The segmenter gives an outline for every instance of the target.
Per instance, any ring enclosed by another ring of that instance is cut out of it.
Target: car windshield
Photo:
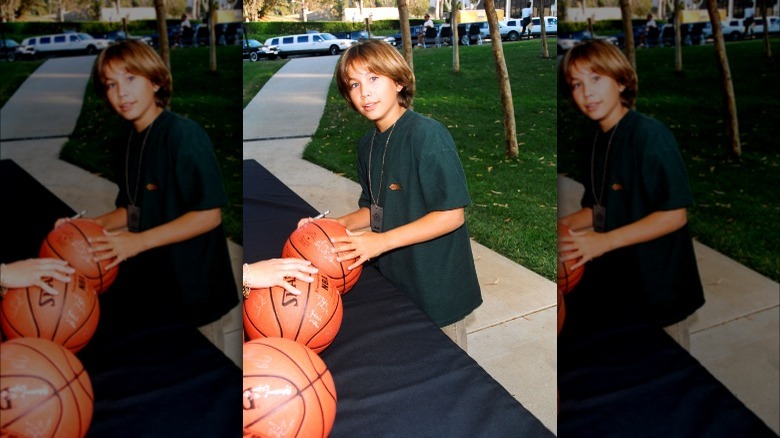
[[[5,41],[4,39],[4,45],[7,47],[15,47],[20,45],[14,40],[10,39],[6,39]]]
[[[77,34],[80,39],[85,41],[94,39],[91,35],[84,33],[79,33]]]
[[[255,48],[255,47],[259,47],[262,45],[256,40],[249,40],[248,44],[249,46]]]
[[[324,33],[320,34],[323,38],[325,40],[333,40],[337,39],[335,36],[329,33]]]

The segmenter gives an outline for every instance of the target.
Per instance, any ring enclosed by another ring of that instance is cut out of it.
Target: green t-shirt
[[[118,196],[115,205],[125,207],[131,202],[140,207],[140,232],[170,222],[188,212],[223,207],[227,202],[220,169],[210,139],[204,130],[195,122],[164,110],[145,131],[139,133],[133,132],[129,147],[126,180],[125,175],[125,156],[123,152]],[[137,256],[146,277],[155,279],[156,290],[170,291],[170,295],[155,297],[164,305],[171,307],[171,317],[201,325],[217,319],[239,303],[223,226],[220,225],[212,230],[184,241],[151,250]],[[139,157],[144,140],[143,152],[139,174]]]
[[[372,144],[373,130],[360,141],[358,156],[358,171],[362,192],[359,202],[360,207],[369,207],[372,202],[370,193],[384,212],[382,231],[390,230],[414,221],[433,211],[449,210],[464,207],[471,203],[464,172],[451,136],[445,127],[435,120],[407,110],[396,123],[394,128],[381,133],[377,132]],[[482,299],[470,244],[467,226],[464,222],[457,230],[429,241],[397,249],[381,255],[375,262],[379,270],[428,314],[439,327],[445,326],[461,320],[481,304]],[[369,192],[369,156],[371,156],[370,177],[372,188]]]
[[[691,206],[693,202],[687,176],[678,145],[671,131],[660,122],[630,110],[612,130],[598,135],[595,141],[595,153],[591,154],[592,144],[588,145],[587,159],[583,160],[585,194],[582,203],[583,207],[593,207],[598,198],[606,209],[605,232],[636,222],[656,211],[668,211]],[[650,241],[612,251],[590,262],[586,267],[585,273],[603,296],[603,300],[619,304],[622,312],[636,309],[638,317],[665,324],[676,322],[688,316],[704,303],[703,290],[699,275],[689,229],[686,225],[680,229]],[[605,156],[611,139],[605,171]]]

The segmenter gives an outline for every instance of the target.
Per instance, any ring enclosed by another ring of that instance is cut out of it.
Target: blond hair
[[[158,106],[164,108],[168,106],[172,92],[172,78],[169,69],[156,52],[148,45],[139,41],[127,40],[110,46],[102,51],[96,60],[93,70],[93,85],[96,92],[104,101],[108,102],[105,83],[106,79],[105,72],[113,63],[122,63],[128,72],[148,79],[160,88],[155,92],[155,101]]]
[[[405,108],[409,108],[413,101],[415,90],[415,79],[414,74],[406,61],[394,47],[383,41],[369,39],[361,42],[347,49],[343,54],[336,67],[336,81],[340,92],[352,109],[357,109],[350,96],[349,77],[347,70],[357,64],[362,64],[368,71],[381,75],[386,76],[404,88],[397,94],[398,103]]]
[[[622,105],[628,108],[633,107],[638,91],[638,80],[636,72],[622,52],[616,47],[608,42],[599,40],[594,40],[576,45],[566,53],[560,65],[560,77],[559,84],[564,95],[571,101],[572,97],[571,88],[572,70],[588,65],[593,72],[613,78],[619,85],[625,86],[620,95]]]

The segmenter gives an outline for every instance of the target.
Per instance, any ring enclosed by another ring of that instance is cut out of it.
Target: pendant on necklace
[[[140,217],[141,211],[140,207],[132,204],[127,204],[127,224],[129,232],[140,232]]]
[[[593,227],[596,232],[605,232],[606,214],[606,208],[598,203],[593,205]]]
[[[383,214],[383,208],[378,205],[372,203],[370,207],[370,227],[373,232],[382,232]]]

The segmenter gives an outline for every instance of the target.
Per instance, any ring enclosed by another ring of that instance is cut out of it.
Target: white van
[[[311,33],[274,37],[266,40],[264,46],[276,46],[279,50],[278,56],[284,59],[290,55],[315,54],[325,54],[336,55],[353,45],[357,44],[358,41],[347,39],[340,39],[329,33],[323,33],[316,32]]]
[[[31,57],[61,54],[94,54],[108,46],[111,41],[104,39],[97,39],[86,33],[63,33],[57,34],[30,37],[23,40],[20,47],[19,51],[22,55]]]

